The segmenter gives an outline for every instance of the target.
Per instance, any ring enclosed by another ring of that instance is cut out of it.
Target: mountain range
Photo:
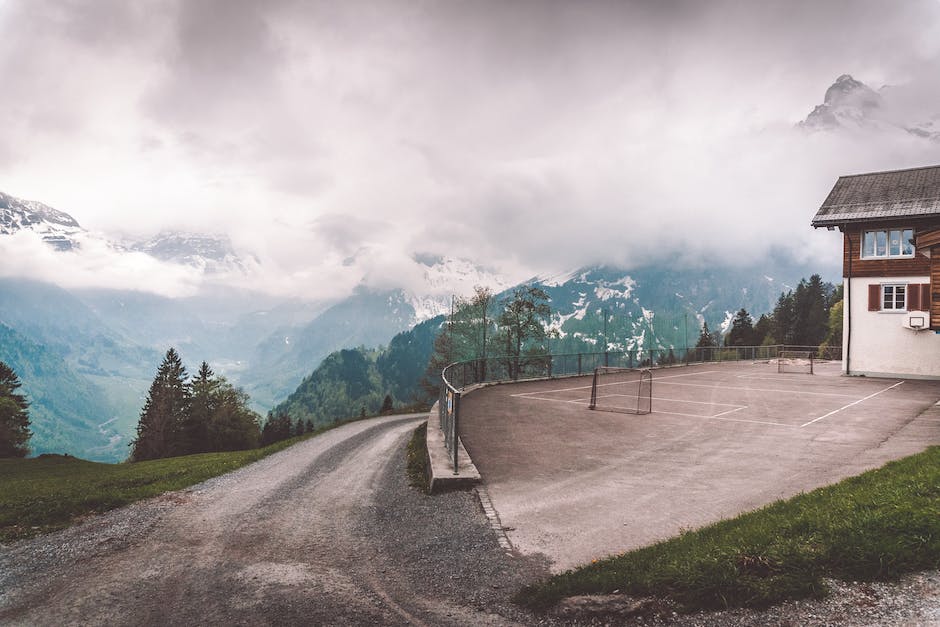
[[[454,295],[468,295],[477,284],[504,295],[514,283],[471,260],[414,254],[424,274],[419,286],[379,289],[361,283],[347,297],[314,301],[265,295],[242,287],[239,280],[262,262],[250,251],[240,249],[224,234],[165,231],[142,238],[112,237],[85,229],[73,216],[44,204],[0,193],[0,238],[34,238],[65,259],[89,249],[107,250],[116,264],[124,254],[150,260],[153,268],[187,273],[199,288],[183,294],[160,294],[140,289],[56,286],[53,279],[32,280],[0,268],[0,356],[17,370],[32,404],[34,430],[33,453],[67,452],[99,461],[124,460],[149,383],[166,348],[175,346],[192,372],[203,361],[251,394],[254,409],[262,413],[276,407],[293,413],[312,412],[309,399],[321,398],[331,409],[317,420],[329,419],[347,403],[361,400],[328,392],[333,377],[348,370],[374,383],[365,397],[370,410],[388,392],[399,404],[416,400],[415,377]],[[541,286],[552,298],[551,349],[554,353],[680,347],[695,343],[701,324],[725,332],[735,311],[743,307],[756,316],[771,310],[778,296],[814,272],[835,281],[839,269],[798,263],[782,252],[769,252],[763,260],[746,267],[703,263],[699,267],[663,264],[626,268],[598,265],[533,277],[525,283]],[[940,141],[939,118],[924,111],[906,118],[898,113],[908,96],[902,88],[885,87],[875,90],[845,74],[826,90],[824,99],[798,126],[808,132],[900,131],[928,141]],[[338,352],[359,347],[366,360]],[[317,374],[321,365],[332,374]]]

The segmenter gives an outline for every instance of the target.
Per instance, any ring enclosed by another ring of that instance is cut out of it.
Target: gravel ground
[[[509,601],[519,587],[549,573],[547,559],[512,556],[501,549],[474,492],[457,492],[429,497],[407,486],[404,448],[418,419],[395,417],[349,424],[239,470],[196,486],[94,517],[70,529],[0,547],[0,624],[47,625],[88,624],[238,624],[545,625],[568,624],[706,625],[940,625],[940,573],[924,573],[895,584],[833,584],[834,594],[825,601],[791,603],[763,612],[737,611],[687,616],[674,615],[667,604],[615,597],[571,599],[545,616],[535,616]]]
[[[639,601],[623,597],[579,597],[566,600],[550,614],[557,620],[592,625],[639,625],[653,627],[710,627],[716,625],[735,627],[761,627],[900,626],[908,627],[940,625],[940,570],[909,575],[896,582],[855,582],[827,581],[831,594],[825,599],[788,602],[763,611],[733,610],[682,615],[674,612],[668,604],[651,600]]]

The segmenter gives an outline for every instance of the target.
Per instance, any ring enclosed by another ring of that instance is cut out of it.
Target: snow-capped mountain
[[[798,126],[808,131],[836,131],[841,129],[895,131],[900,131],[933,141],[940,141],[940,106],[935,110],[924,110],[922,106],[912,109],[907,88],[902,86],[883,86],[877,91],[847,73],[837,78],[835,82],[826,90],[823,103],[816,106]]]
[[[72,251],[82,248],[82,241],[97,240],[116,253],[129,252],[141,252],[161,261],[190,266],[209,274],[232,270],[245,270],[246,260],[235,251],[229,239],[223,235],[204,234],[166,231],[145,240],[113,241],[101,234],[90,232],[82,227],[71,215],[38,202],[23,200],[0,192],[0,235],[8,235],[25,230],[35,233],[51,246],[60,251]]]
[[[8,235],[24,230],[32,231],[56,249],[65,251],[78,247],[77,237],[86,232],[73,217],[39,202],[23,200],[0,192],[0,235]]]
[[[510,288],[510,283],[505,276],[476,264],[469,260],[450,257],[419,255],[414,256],[415,261],[422,266],[424,280],[422,286],[405,291],[405,298],[414,310],[413,324],[450,312],[453,296],[464,297],[469,296],[477,286],[490,288],[495,294]]]
[[[215,273],[234,269],[245,270],[244,260],[234,249],[228,237],[219,235],[164,231],[146,240],[129,242],[125,244],[128,249],[145,253],[159,260],[191,266],[208,273]]]
[[[801,124],[805,128],[817,130],[829,130],[841,127],[856,127],[870,124],[875,117],[875,112],[884,105],[882,96],[850,75],[844,73],[826,91],[823,104],[818,104]]]
[[[728,332],[734,313],[743,307],[756,319],[760,314],[770,312],[781,293],[819,269],[778,262],[769,264],[764,273],[755,268],[711,267],[699,269],[677,269],[654,266],[627,270],[604,266],[587,267],[561,274],[536,277],[530,282],[539,286],[549,295],[553,316],[548,328],[553,331],[552,350],[556,352],[579,352],[590,346],[602,351],[605,340],[609,350],[643,350],[676,348],[694,344],[704,321],[713,330]]]

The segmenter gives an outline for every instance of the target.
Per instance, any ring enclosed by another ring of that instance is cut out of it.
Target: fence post
[[[453,475],[459,475],[458,466],[458,434],[459,420],[460,392],[454,394],[453,436],[453,440],[452,444],[453,452]]]

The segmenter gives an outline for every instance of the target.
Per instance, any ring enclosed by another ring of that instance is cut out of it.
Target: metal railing
[[[442,370],[439,403],[439,419],[449,457],[452,462],[454,474],[458,474],[459,425],[461,396],[471,387],[482,384],[526,380],[580,376],[590,374],[598,367],[649,368],[731,361],[767,361],[775,359],[780,351],[812,351],[818,359],[839,361],[842,357],[842,347],[777,345],[764,346],[736,346],[620,351],[501,357],[454,362]]]

